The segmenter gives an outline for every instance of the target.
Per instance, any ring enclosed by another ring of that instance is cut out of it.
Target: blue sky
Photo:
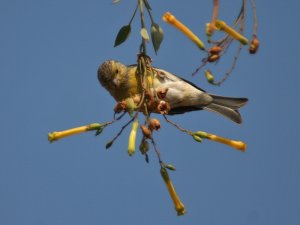
[[[95,122],[110,121],[115,101],[98,83],[96,73],[98,66],[107,59],[114,59],[129,64],[135,63],[140,41],[138,20],[134,20],[132,33],[127,42],[119,47],[113,48],[114,39],[118,29],[129,21],[136,1],[123,1],[117,5],[112,5],[110,0],[55,0],[51,1],[41,0],[0,0],[0,98],[2,102],[0,122],[0,224],[11,225],[67,225],[163,224],[252,225],[299,225],[300,191],[299,92],[299,68],[300,48],[297,42],[299,34],[296,24],[299,18],[299,1],[256,1],[259,21],[258,34],[261,44],[258,54],[252,57],[244,48],[234,73],[221,88],[208,85],[202,73],[194,77],[190,76],[204,55],[188,39],[161,20],[162,13],[169,11],[173,13],[201,37],[204,38],[204,24],[211,19],[212,1],[205,3],[194,0],[187,3],[180,1],[150,1],[156,21],[162,26],[165,32],[165,39],[157,56],[149,49],[154,65],[166,69],[191,81],[209,92],[223,95],[249,97],[249,104],[241,110],[245,122],[240,126],[209,112],[196,112],[173,117],[173,120],[192,130],[203,130],[247,142],[249,147],[244,154],[223,145],[207,141],[199,144],[162,121],[162,128],[155,137],[164,160],[175,165],[178,171],[170,173],[173,182],[189,213],[178,218],[159,173],[159,166],[153,151],[149,154],[151,162],[147,165],[139,152],[132,157],[127,156],[128,129],[108,152],[104,145],[121,127],[125,120],[108,128],[97,138],[91,132],[50,144],[47,140],[47,132],[65,129]],[[221,5],[220,16],[229,23],[235,18],[241,1],[233,0]],[[218,66],[212,68],[216,77],[220,77],[229,66],[231,58],[224,57]],[[249,7],[246,25],[246,36],[251,38],[252,26],[251,11]]]

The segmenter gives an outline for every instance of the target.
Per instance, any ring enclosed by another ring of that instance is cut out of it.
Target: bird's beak
[[[112,80],[112,81],[114,85],[118,88],[120,84],[120,83],[119,79],[115,78]]]

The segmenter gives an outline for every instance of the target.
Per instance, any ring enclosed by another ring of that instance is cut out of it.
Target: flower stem
[[[145,28],[144,10],[143,9],[143,0],[138,0],[139,5],[140,9],[141,26],[142,29]],[[147,55],[146,46],[146,42],[144,38],[142,38],[142,53],[146,55]]]
[[[209,26],[208,32],[208,36],[211,36],[213,34],[216,20],[217,20],[218,14],[219,5],[219,1],[218,0],[214,0],[213,13],[211,22]]]

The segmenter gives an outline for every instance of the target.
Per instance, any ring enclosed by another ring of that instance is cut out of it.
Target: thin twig
[[[234,57],[232,64],[230,68],[225,74],[223,78],[218,82],[214,82],[215,85],[220,85],[227,80],[227,79],[235,68],[235,67],[237,63],[238,58],[243,47],[243,46],[244,45],[240,44],[235,56]]]
[[[219,2],[218,0],[214,0],[212,19],[210,25],[210,31],[209,29],[210,34],[214,34],[213,33],[215,27],[215,23],[217,19],[218,15],[219,7]]]
[[[253,13],[254,21],[254,28],[253,35],[255,35],[256,37],[258,24],[257,19],[256,6],[254,0],[251,0],[251,4]]]
[[[125,112],[123,112],[119,117],[115,118],[116,113],[114,113],[114,119],[111,121],[104,123],[103,127],[104,125],[104,127],[110,125],[119,120],[127,113]]]
[[[182,127],[181,127],[177,124],[173,122],[166,117],[166,115],[163,115],[163,116],[166,121],[167,122],[174,126],[179,130],[183,132],[188,134],[192,134],[193,132]]]
[[[214,84],[219,86],[226,81],[231,74],[235,68],[240,54],[243,47],[243,46],[244,45],[240,44],[234,57],[233,60],[232,64],[228,71],[227,71],[222,79],[223,80],[217,81],[219,82],[214,82]],[[244,31],[244,30],[245,8],[246,10],[246,0],[243,0],[243,2],[241,10],[239,15],[236,21],[235,26],[238,22],[240,24],[239,31],[242,35]],[[232,38],[227,45],[226,50],[225,48],[224,55],[231,44],[233,40]]]
[[[145,28],[144,14],[143,9],[143,0],[139,0],[140,13],[141,23],[141,27],[144,28]],[[144,38],[142,36],[142,46],[143,48],[142,53],[146,55],[147,54],[146,47],[146,42]]]
[[[133,122],[133,120],[137,117],[138,113],[137,111],[136,114],[124,125],[122,127],[115,137],[111,140],[112,143],[121,135],[124,130],[129,124]]]
[[[136,14],[139,4],[137,4],[135,9],[133,15],[130,20],[129,25],[131,24]]]
[[[148,13],[150,17],[151,22],[152,24],[155,23],[151,12],[148,8],[147,6],[146,8]],[[145,2],[144,3],[146,6]]]
[[[153,138],[152,136],[150,139],[156,154],[158,158],[159,162],[161,166],[164,164],[162,160],[161,161],[161,156],[156,144],[156,143]]]

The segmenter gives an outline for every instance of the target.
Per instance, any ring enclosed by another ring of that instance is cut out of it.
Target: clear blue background
[[[112,47],[117,30],[129,21],[136,1],[123,1],[118,5],[113,5],[110,0],[0,0],[0,7],[0,141],[0,225],[108,225],[125,224],[148,225],[157,224],[254,225],[300,225],[300,191],[299,90],[300,74],[299,63],[300,55],[298,22],[300,5],[298,1],[256,1],[259,23],[258,35],[261,41],[261,48],[256,56],[249,55],[246,49],[243,50],[234,73],[222,87],[215,87],[207,84],[202,72],[195,77],[189,76],[204,56],[185,36],[160,20],[164,12],[171,11],[201,37],[205,37],[204,24],[211,19],[212,1],[149,1],[152,6],[155,19],[165,30],[165,39],[157,56],[149,49],[154,65],[168,70],[184,77],[210,92],[232,96],[247,96],[250,100],[249,104],[241,110],[244,120],[243,125],[237,125],[215,114],[208,112],[196,112],[174,117],[173,120],[192,130],[203,130],[247,142],[248,148],[245,154],[223,145],[208,141],[200,144],[162,121],[162,130],[155,136],[164,161],[176,165],[177,171],[170,174],[177,191],[189,212],[184,216],[178,218],[159,173],[159,167],[153,150],[150,154],[150,164],[146,164],[139,151],[131,159],[127,154],[128,129],[108,152],[104,147],[106,142],[112,138],[127,119],[106,129],[101,136],[95,137],[92,132],[69,138],[50,144],[47,140],[47,133],[96,122],[110,121],[115,102],[99,84],[96,77],[98,65],[108,59],[116,59],[128,64],[135,63],[140,41],[138,17],[133,24],[132,35],[125,44],[117,48]],[[237,15],[242,0],[222,1],[219,17],[231,23]],[[210,66],[216,77],[221,77],[229,66],[232,59],[230,53],[215,67]],[[245,35],[251,39],[253,21],[249,3]]]

